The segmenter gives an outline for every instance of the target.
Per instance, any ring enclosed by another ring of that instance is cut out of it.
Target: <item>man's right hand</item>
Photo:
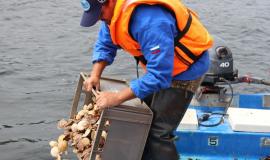
[[[83,84],[83,89],[88,92],[92,90],[93,87],[96,90],[100,90],[100,78],[103,71],[107,64],[107,62],[105,61],[102,61],[94,63],[91,74],[90,73],[90,77],[85,80]]]
[[[97,76],[91,76],[85,80],[83,84],[83,89],[88,92],[90,92],[92,89],[93,88],[96,90],[100,90],[100,78]]]

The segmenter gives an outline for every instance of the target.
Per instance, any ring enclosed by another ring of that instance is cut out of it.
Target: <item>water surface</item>
[[[97,35],[98,25],[92,28],[81,28],[79,24],[82,11],[78,1],[50,0],[11,0],[0,2],[0,120],[0,160],[25,160],[50,159],[48,141],[56,138],[62,132],[56,129],[56,121],[62,118],[67,118],[80,71],[88,72],[91,67],[90,59],[92,47]],[[270,58],[269,54],[270,46],[270,0],[239,0],[235,1],[227,0],[185,0],[186,4],[198,12],[203,22],[210,32],[226,40],[234,55],[235,65],[241,74],[249,74],[270,80]],[[123,52],[119,52],[115,64],[105,71],[105,75],[120,78],[131,79],[135,77],[135,62]],[[256,85],[241,85],[238,90],[246,92],[269,92],[270,88]]]

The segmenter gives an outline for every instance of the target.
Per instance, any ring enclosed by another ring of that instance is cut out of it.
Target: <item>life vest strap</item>
[[[197,61],[201,56],[200,55],[198,56],[194,55],[186,46],[181,43],[177,43],[175,44],[176,46],[174,47],[177,47],[183,51],[189,58],[193,60],[193,63]],[[177,54],[183,58],[180,54],[176,53]]]
[[[135,59],[137,64],[139,64],[140,61],[143,65],[145,65],[147,64],[147,61],[143,55],[139,56],[134,56]]]
[[[184,28],[182,31],[178,29],[178,34],[175,38],[174,40],[175,46],[176,47],[177,47],[185,53],[189,58],[193,60],[193,62],[197,61],[200,57],[201,56],[197,56],[192,53],[187,47],[180,42],[180,41],[185,35],[189,30],[191,26],[192,20],[192,16],[190,12],[191,11],[188,11],[189,15],[186,26]],[[186,58],[182,57],[179,53],[178,55],[176,50],[176,55],[183,63],[191,65],[191,63],[186,60],[184,59]]]
[[[192,16],[190,12],[191,11],[188,11],[189,15],[186,25],[182,31],[179,29],[178,30],[178,34],[174,39],[175,43],[179,43],[179,40],[183,38],[186,33],[187,33],[190,28],[192,21]],[[177,24],[176,25],[177,27]]]
[[[136,61],[136,68],[137,78],[139,78],[139,68],[138,65],[139,67],[139,62],[140,62],[144,65],[146,66],[147,62],[147,61],[143,55],[139,56],[134,56],[134,58]]]
[[[185,58],[183,58],[180,54],[179,55],[175,49],[175,53],[177,54],[175,54],[178,59],[183,63],[188,66],[192,65],[191,64],[189,61],[185,60]]]

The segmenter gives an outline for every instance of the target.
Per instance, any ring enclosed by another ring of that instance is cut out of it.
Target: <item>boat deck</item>
[[[177,148],[182,160],[262,160],[270,155],[270,132],[258,132],[256,126],[252,126],[248,128],[251,131],[237,131],[233,130],[232,125],[229,119],[230,115],[225,117],[222,123],[213,127],[207,127],[196,124],[197,118],[210,111],[213,112],[222,112],[226,109],[219,102],[213,103],[216,96],[204,95],[208,98],[195,102],[193,102],[189,109],[187,116],[179,126],[175,133],[177,137],[176,144]],[[270,95],[264,94],[253,94],[247,95],[234,95],[232,107],[239,108],[244,108],[244,110],[252,109],[265,111],[264,118],[270,119],[270,106],[269,99]],[[213,124],[219,121],[222,115],[214,115],[202,124]],[[263,124],[256,124],[263,129],[269,126],[259,126],[262,125],[267,125],[267,123]],[[269,116],[267,117],[268,112]]]

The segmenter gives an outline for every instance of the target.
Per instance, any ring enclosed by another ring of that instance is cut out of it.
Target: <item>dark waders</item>
[[[143,155],[142,160],[178,160],[179,158],[174,142],[174,137],[173,132],[177,127],[182,119],[190,103],[194,93],[198,87],[201,81],[201,79],[197,80],[191,81],[174,81],[171,88],[166,89],[162,90],[156,93],[145,98],[144,101],[150,107],[154,114],[153,120],[144,151]]]

